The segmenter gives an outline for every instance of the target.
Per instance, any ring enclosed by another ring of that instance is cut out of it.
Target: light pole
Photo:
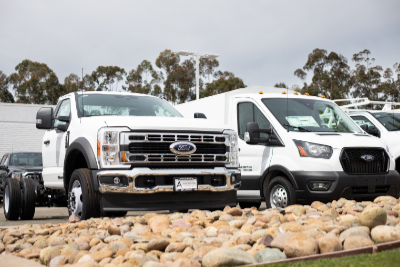
[[[174,52],[174,54],[179,55],[185,56],[189,56],[191,55],[196,57],[196,100],[200,99],[199,98],[199,68],[200,60],[201,58],[214,59],[220,55],[216,54],[201,54],[197,52],[184,51],[180,51],[178,52]]]

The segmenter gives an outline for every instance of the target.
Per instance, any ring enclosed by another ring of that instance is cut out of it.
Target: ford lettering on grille
[[[373,160],[375,159],[374,156],[370,155],[362,155],[361,157],[364,161],[369,162],[375,161]]]
[[[182,155],[188,155],[193,153],[196,151],[196,147],[194,143],[188,142],[180,141],[182,142],[176,142],[171,144],[170,147],[171,152],[175,154]]]

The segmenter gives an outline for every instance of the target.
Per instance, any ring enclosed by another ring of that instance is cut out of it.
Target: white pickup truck
[[[210,120],[215,120],[222,124],[227,124],[239,134],[239,144],[240,165],[242,176],[242,185],[238,193],[238,200],[241,207],[258,206],[265,200],[268,207],[282,208],[295,203],[310,203],[315,200],[328,202],[343,197],[350,199],[372,199],[381,195],[398,196],[400,191],[400,177],[395,168],[395,161],[392,154],[381,140],[363,132],[350,117],[331,100],[300,94],[296,92],[279,88],[252,87],[228,92],[177,105],[177,109],[185,116],[192,117],[194,112],[201,112]]]
[[[65,189],[68,194],[68,208],[70,214],[75,214],[80,220],[105,214],[123,215],[132,210],[185,210],[194,208],[203,209],[214,209],[236,205],[236,190],[240,187],[241,181],[238,158],[237,145],[238,140],[237,133],[222,124],[206,120],[183,118],[179,112],[165,100],[152,96],[122,92],[85,92],[68,94],[60,98],[56,108],[43,107],[37,112],[36,128],[47,129],[43,139],[42,151],[43,155],[43,178],[45,187],[55,189]]]

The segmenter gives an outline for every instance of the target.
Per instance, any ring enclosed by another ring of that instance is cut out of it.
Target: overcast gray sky
[[[219,54],[220,70],[227,70],[244,79],[245,84],[250,85],[272,86],[277,82],[284,82],[291,86],[302,82],[292,74],[297,69],[304,65],[308,55],[313,49],[318,48],[334,51],[343,55],[350,61],[353,54],[365,49],[369,49],[377,64],[387,68],[400,61],[400,0],[367,1],[338,1],[268,1],[204,0],[190,1],[186,0],[98,1],[34,1],[0,0],[0,69],[8,75],[14,71],[15,66],[23,60],[28,59],[45,63],[55,71],[61,83],[69,73],[80,74],[82,66],[85,73],[91,73],[97,66],[116,65],[128,71],[134,68],[144,59],[150,60],[153,64],[159,53],[165,49],[194,51]]]

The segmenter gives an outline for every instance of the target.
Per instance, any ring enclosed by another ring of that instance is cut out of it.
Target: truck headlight
[[[323,158],[328,159],[332,156],[333,152],[333,151],[332,147],[325,145],[323,145],[307,142],[297,140],[293,140],[296,145],[297,148],[301,157],[306,157]]]
[[[102,167],[107,168],[128,168],[131,166],[122,165],[120,161],[119,140],[119,135],[121,131],[126,129],[112,128],[101,128],[98,133],[98,145],[97,149],[98,159]]]
[[[230,148],[229,153],[229,163],[225,165],[227,166],[225,167],[231,167],[238,168],[239,166],[238,144],[238,136],[236,131],[230,130],[225,130],[223,133],[223,134],[228,136],[227,141],[227,146],[228,144]]]

